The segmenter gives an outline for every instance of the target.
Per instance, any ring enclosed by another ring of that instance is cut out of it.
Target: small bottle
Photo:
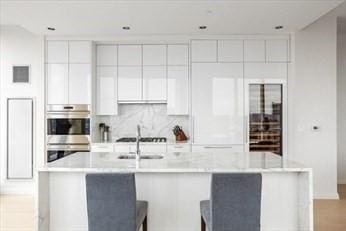
[[[102,137],[102,141],[104,142],[108,142],[109,140],[109,129],[110,127],[109,126],[105,126],[104,129]]]

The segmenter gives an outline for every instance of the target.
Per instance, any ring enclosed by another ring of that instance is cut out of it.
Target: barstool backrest
[[[134,174],[86,174],[86,185],[87,203],[88,221],[89,231],[136,231],[136,197],[135,178]]]
[[[213,174],[211,188],[211,219],[212,231],[260,231],[261,205],[261,200],[262,178],[261,174]]]

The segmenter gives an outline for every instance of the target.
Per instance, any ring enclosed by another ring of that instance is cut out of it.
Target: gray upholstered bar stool
[[[261,204],[262,174],[212,174],[211,193],[211,198],[207,201],[201,201],[200,205],[201,215],[201,230],[205,231],[207,226],[209,231],[260,231]]]
[[[145,201],[136,201],[136,195],[135,178],[134,174],[87,174],[86,179],[87,206],[89,231],[138,231],[143,224],[143,231],[147,231],[147,217],[148,203]]]

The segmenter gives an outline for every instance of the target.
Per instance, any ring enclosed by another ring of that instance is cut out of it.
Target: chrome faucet
[[[137,125],[136,140],[136,160],[140,160],[140,153],[141,155],[140,148],[140,142],[141,136],[140,125]]]

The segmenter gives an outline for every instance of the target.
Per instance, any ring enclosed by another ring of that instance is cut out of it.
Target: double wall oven
[[[49,105],[47,109],[47,161],[51,162],[77,152],[88,152],[90,149],[90,109],[89,105]]]

